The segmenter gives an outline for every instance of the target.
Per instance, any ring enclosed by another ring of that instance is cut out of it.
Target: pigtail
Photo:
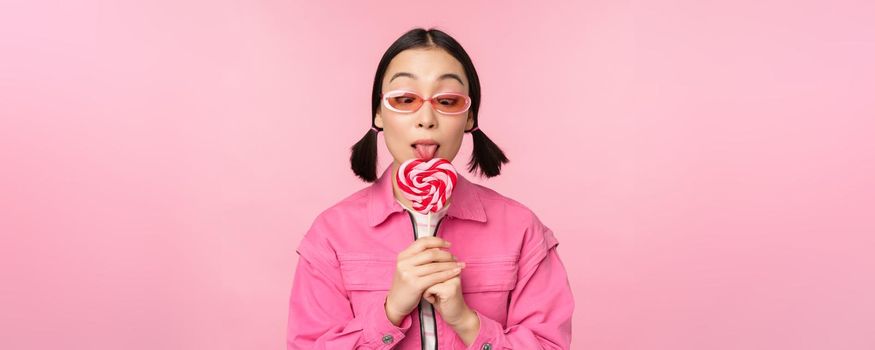
[[[475,126],[470,133],[472,134],[473,148],[470,160],[468,164],[468,170],[473,173],[479,167],[481,176],[485,175],[488,178],[500,175],[501,166],[509,162],[504,153],[493,141],[486,136],[484,132]]]
[[[376,172],[377,160],[378,132],[380,130],[373,127],[355,144],[351,148],[351,152],[350,161],[352,170],[358,177],[367,182],[374,182],[377,178]]]

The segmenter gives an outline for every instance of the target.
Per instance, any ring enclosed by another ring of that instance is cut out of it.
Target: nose
[[[435,128],[437,123],[437,119],[435,116],[435,112],[431,105],[426,106],[426,104],[431,104],[432,101],[426,100],[420,108],[417,123],[418,127],[424,127],[430,129]]]

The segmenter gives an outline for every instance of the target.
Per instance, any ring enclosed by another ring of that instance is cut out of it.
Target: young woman
[[[400,165],[413,158],[454,160],[465,134],[472,133],[474,150],[468,168],[488,177],[499,176],[501,165],[509,161],[500,149],[477,127],[480,98],[480,82],[470,57],[457,41],[440,30],[418,28],[405,33],[388,48],[378,66],[373,87],[371,129],[351,150],[352,171],[370,184],[319,214],[295,251],[300,255],[290,296],[287,347],[293,349],[568,349],[571,341],[571,321],[574,303],[565,268],[556,251],[558,240],[529,208],[484,186],[474,184],[460,174],[445,206],[427,216],[411,209],[415,205],[401,193],[395,176]],[[376,178],[377,136],[381,130],[394,161]]]

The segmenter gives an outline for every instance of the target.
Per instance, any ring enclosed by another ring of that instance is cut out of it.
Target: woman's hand
[[[479,332],[480,327],[479,318],[475,312],[467,306],[462,293],[460,276],[456,276],[444,282],[438,283],[427,289],[424,293],[423,297],[427,299],[440,314],[443,320],[448,323],[464,342],[465,346],[469,346],[476,338]]]
[[[419,238],[398,255],[392,285],[388,293],[385,305],[385,311],[390,321],[397,326],[405,316],[411,312],[419,303],[425,290],[439,283],[446,281],[459,275],[463,266],[456,262],[456,257],[444,249],[449,247],[450,243],[438,237],[428,236]]]
[[[461,281],[460,276],[455,276],[443,282],[433,285],[424,292],[423,297],[432,304],[435,310],[439,312],[443,320],[454,327],[465,325],[471,321],[471,316],[476,316],[472,310],[470,310],[465,301],[461,289]]]

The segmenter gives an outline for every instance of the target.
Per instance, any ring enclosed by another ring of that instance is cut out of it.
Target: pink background
[[[0,349],[284,349],[288,297],[297,256],[294,249],[317,213],[365,185],[349,171],[349,147],[369,129],[371,81],[381,54],[396,37],[414,26],[436,26],[455,36],[471,54],[483,82],[480,126],[511,158],[500,177],[488,181],[465,175],[531,207],[556,234],[576,299],[573,349],[875,349],[875,179],[875,97],[875,4],[871,1],[767,1],[385,2],[379,6],[362,2],[212,1],[58,1],[4,0],[0,8],[0,335]],[[471,149],[468,135],[454,164],[464,170]],[[381,138],[380,171],[391,160]]]

